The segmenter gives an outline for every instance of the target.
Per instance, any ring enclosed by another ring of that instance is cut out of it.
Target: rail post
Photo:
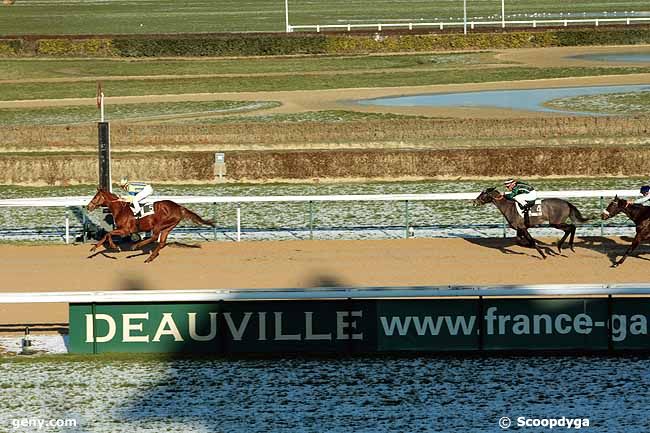
[[[604,236],[604,221],[601,217],[600,222],[600,232],[601,236]],[[600,212],[601,216],[604,210],[603,196],[600,196]]]
[[[82,219],[82,228],[83,232],[82,235],[83,243],[86,243],[87,239],[87,218],[85,210],[82,208],[81,207]]]
[[[65,210],[65,243],[68,244],[69,244],[69,220],[68,207],[66,207]]]
[[[409,201],[407,200],[404,201],[405,207],[405,238],[408,239],[409,237]]]
[[[310,240],[314,239],[313,238],[313,212],[313,202],[311,199],[309,202],[309,224]]]
[[[237,242],[241,242],[241,207],[240,203],[237,203],[237,207],[236,211],[237,217],[237,233],[236,238]]]
[[[216,204],[217,203],[213,203],[212,208],[212,217],[213,215],[212,221],[215,222],[217,217]],[[217,238],[216,225],[213,225],[213,238],[216,242]]]

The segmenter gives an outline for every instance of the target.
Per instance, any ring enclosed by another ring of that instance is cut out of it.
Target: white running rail
[[[332,287],[301,289],[272,289],[178,290],[111,291],[65,292],[21,292],[0,294],[0,304],[27,303],[113,303],[136,302],[214,302],[222,300],[293,300],[316,299],[366,299],[442,297],[446,298],[461,297],[497,297],[520,296],[552,297],[563,296],[650,296],[650,284],[631,284],[586,284],[520,285],[483,286],[427,286],[405,287]]]
[[[381,201],[404,202],[408,206],[408,202],[425,201],[466,201],[475,199],[479,195],[479,191],[471,193],[443,193],[421,194],[387,194],[365,195],[322,195],[300,196],[152,196],[152,200],[170,200],[182,204],[216,204],[233,203],[237,205],[237,231],[236,238],[238,242],[241,238],[241,204],[247,203],[292,202],[360,202]],[[91,196],[72,196],[70,197],[52,197],[5,199],[0,200],[0,208],[5,207],[61,207],[66,208],[86,206],[92,198]],[[629,197],[639,195],[638,190],[570,190],[568,191],[538,191],[538,198],[597,198],[602,199],[616,196]],[[65,219],[65,244],[69,243],[70,227],[68,214],[66,210]]]
[[[459,201],[474,200],[480,192],[471,193],[443,193],[421,194],[386,194],[364,195],[319,195],[297,196],[152,196],[152,200],[156,201],[163,200],[170,200],[182,204],[252,203],[275,202],[351,202],[374,201]],[[0,199],[0,207],[77,207],[86,206],[93,196],[72,196],[70,197],[59,197]],[[568,191],[538,191],[538,197],[543,198],[593,198],[621,196],[628,197],[640,195],[638,190],[570,190]]]
[[[521,27],[530,27],[535,28],[539,26],[550,25],[560,25],[566,27],[577,24],[592,24],[597,27],[602,24],[621,24],[628,25],[636,23],[645,23],[650,22],[650,17],[627,17],[623,18],[600,18],[578,19],[523,20],[469,21],[465,23],[463,21],[449,22],[416,22],[382,23],[341,24],[303,25],[287,25],[287,32],[292,32],[296,30],[314,31],[319,32],[329,30],[345,30],[350,31],[358,29],[375,29],[380,32],[384,29],[399,28],[408,28],[410,31],[417,27],[424,28],[436,27],[442,30],[446,27],[462,27],[466,25],[471,29],[481,26],[490,27],[499,26],[503,28],[516,26]]]

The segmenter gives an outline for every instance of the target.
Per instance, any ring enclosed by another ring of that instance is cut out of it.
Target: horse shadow
[[[472,244],[486,248],[499,250],[502,254],[526,256],[537,259],[542,260],[535,248],[528,244],[524,244],[515,238],[464,238],[464,240]],[[537,245],[547,256],[562,256],[567,257],[563,254],[560,254],[554,244],[550,244],[536,239]],[[522,247],[527,249],[523,251],[512,250],[512,247]]]
[[[600,236],[592,236],[590,237],[583,237],[576,240],[576,245],[583,248],[603,254],[607,256],[612,265],[616,264],[618,259],[622,256],[635,238],[631,236],[621,236],[617,237],[623,242],[619,243],[612,238]],[[650,254],[650,245],[641,243],[629,257],[647,261],[650,261],[650,258],[645,257],[641,257],[641,254]]]
[[[118,249],[113,249],[109,247],[104,247],[104,249],[93,253],[86,258],[90,259],[100,255],[111,260],[117,260],[116,254],[123,252],[136,252],[138,253],[126,256],[127,259],[150,255],[153,250],[157,247],[158,242],[154,242],[137,248],[133,248],[136,243],[127,237],[128,238],[121,238],[114,241]],[[198,249],[202,248],[200,244],[190,244],[176,241],[166,243],[165,247],[180,248],[196,248]]]
[[[589,236],[585,237],[576,237],[574,244],[576,250],[581,248],[593,251],[607,256],[613,266],[627,249],[634,238],[630,236],[619,236],[621,243],[610,237],[600,236]],[[514,238],[465,238],[466,241],[479,246],[492,249],[497,249],[504,254],[528,256],[541,259],[534,249],[526,245],[523,245]],[[538,244],[547,255],[551,256],[566,257],[570,257],[571,252],[568,247],[563,249],[561,255],[557,250],[557,243],[548,243],[538,240]],[[644,254],[650,254],[650,245],[642,243],[630,256],[642,260],[650,261],[650,258],[640,256]],[[527,248],[524,252],[511,249],[516,246]]]

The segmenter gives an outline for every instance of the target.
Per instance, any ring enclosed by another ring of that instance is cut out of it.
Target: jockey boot
[[[527,228],[530,227],[530,218],[529,213],[532,206],[532,204],[531,203],[527,203],[523,208],[524,219],[524,223]]]

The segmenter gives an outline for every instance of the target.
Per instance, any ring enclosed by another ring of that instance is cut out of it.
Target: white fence
[[[276,202],[293,203],[297,202],[310,203],[310,237],[313,230],[313,216],[311,204],[318,202],[371,202],[375,201],[392,202],[404,202],[405,222],[405,237],[408,237],[409,221],[409,202],[426,201],[467,201],[475,199],[479,195],[479,191],[472,193],[443,193],[419,194],[332,195],[290,196],[152,196],[152,200],[171,200],[180,204],[236,204],[236,240],[241,241],[241,204],[248,203],[265,203]],[[0,200],[0,207],[58,207],[69,208],[86,206],[92,198],[91,196],[76,196],[72,197],[55,197],[6,199]],[[638,190],[579,190],[575,191],[538,191],[538,198],[599,198],[602,206],[604,198],[619,196],[627,197],[639,195]],[[66,211],[65,222],[65,242],[69,243],[70,231],[70,225],[68,215]]]
[[[343,195],[274,196],[241,197],[231,196],[152,196],[153,200],[170,200],[182,204],[218,204],[229,203],[237,205],[236,212],[236,241],[241,241],[241,204],[248,203],[268,203],[272,202],[289,203],[301,202],[310,204],[309,227],[311,239],[313,232],[313,213],[311,204],[318,202],[404,202],[404,229],[405,237],[409,237],[409,202],[426,201],[466,201],[475,199],[479,192],[471,193],[402,194]],[[53,197],[8,199],[0,200],[0,207],[59,207],[68,208],[85,206],[91,201],[92,196],[77,196],[73,197]],[[627,197],[638,195],[638,190],[583,190],[579,191],[539,191],[537,195],[541,198],[555,197],[560,198],[599,198],[602,210],[604,198],[612,197],[616,195]],[[70,235],[70,221],[66,210],[64,243],[69,243]],[[502,232],[505,237],[505,224]],[[601,222],[601,235],[603,228]]]
[[[152,196],[153,201],[170,200],[182,204],[256,203],[271,202],[342,202],[351,201],[355,202],[372,201],[453,201],[472,200],[478,197],[481,192],[472,192],[470,193],[442,193],[420,194],[383,194],[361,195],[317,195],[295,196]],[[70,197],[57,197],[0,199],[0,207],[78,207],[88,205],[93,196],[72,196]],[[543,198],[601,198],[619,196],[626,197],[639,196],[638,190],[569,190],[567,191],[538,191],[538,197]]]
[[[182,204],[217,204],[230,203],[236,205],[236,241],[240,242],[242,233],[241,224],[241,204],[248,203],[269,203],[273,202],[288,203],[304,202],[310,204],[309,227],[311,239],[313,232],[313,213],[311,204],[319,202],[370,202],[374,201],[395,202],[404,202],[405,237],[409,238],[409,202],[424,201],[466,201],[475,199],[479,193],[445,193],[423,194],[390,194],[348,195],[318,195],[296,196],[244,196],[240,197],[232,196],[152,196],[152,200],[170,200]],[[8,199],[0,200],[0,207],[58,207],[69,208],[86,206],[92,198],[91,196],[77,196],[73,197],[49,197]],[[538,191],[539,198],[599,198],[602,210],[604,198],[617,196],[633,196],[638,195],[638,190],[581,190],[579,191]],[[67,210],[65,216],[65,244],[69,243],[70,235],[70,222]],[[505,237],[505,224],[502,232]],[[601,235],[603,225],[601,223]]]
[[[478,286],[427,286],[405,287],[332,287],[301,289],[270,289],[185,290],[108,291],[100,292],[21,292],[0,294],[0,304],[23,303],[112,303],[135,302],[215,302],[223,300],[295,300],[318,299],[370,299],[393,298],[425,298],[484,297],[537,296],[543,297],[574,296],[650,296],[650,284],[577,284]]]
[[[646,23],[650,22],[650,18],[646,17],[629,17],[625,18],[600,18],[578,19],[526,20],[514,20],[451,22],[418,22],[386,23],[344,24],[300,25],[287,25],[287,32],[293,32],[297,30],[314,31],[319,32],[329,30],[345,30],[349,31],[362,29],[382,31],[384,29],[407,29],[412,30],[415,28],[438,28],[443,31],[445,28],[460,27],[474,29],[479,26],[488,27],[499,26],[503,28],[510,27],[523,27],[554,26],[585,25],[590,24],[596,26],[610,24],[621,24],[628,25],[636,23]]]

